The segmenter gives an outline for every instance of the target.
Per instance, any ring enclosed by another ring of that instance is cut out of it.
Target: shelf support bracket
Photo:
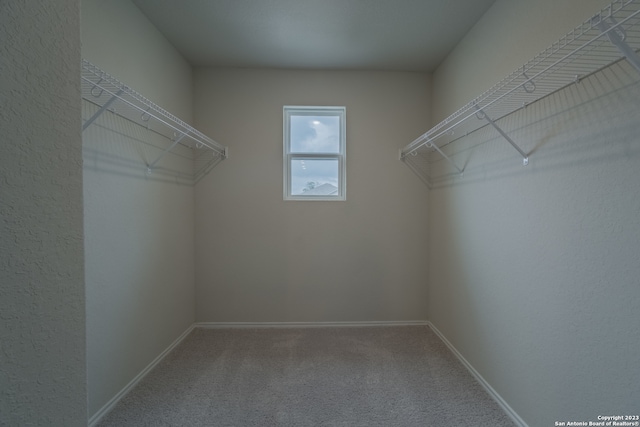
[[[524,166],[528,165],[529,161],[528,155],[498,126],[481,108],[476,105],[476,109],[478,110],[476,114],[477,118],[481,120],[484,119],[493,127],[499,132],[501,136],[507,140],[521,155],[523,158],[523,164]]]
[[[433,148],[434,149],[444,158],[462,175],[464,171],[457,166],[455,162],[451,159],[435,144],[430,141],[428,141],[426,145],[428,149],[429,148]]]
[[[177,137],[170,146],[165,149],[156,159],[156,160],[151,163],[147,165],[147,173],[150,174],[157,163],[169,152],[188,134],[184,133],[183,133]]]
[[[636,52],[627,44],[625,40],[626,36],[623,28],[614,21],[613,20],[614,25],[619,25],[612,29],[602,17],[597,23],[597,25],[601,32],[606,34],[610,42],[619,49],[621,53],[625,56],[628,62],[640,73],[640,58]]]
[[[106,110],[107,110],[114,101],[119,98],[119,97],[123,92],[123,90],[119,90],[116,94],[112,96],[109,100],[105,102],[102,106],[94,115],[84,122],[82,129],[83,131],[88,127]]]

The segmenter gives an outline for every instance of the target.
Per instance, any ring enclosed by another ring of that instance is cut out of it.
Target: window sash
[[[284,106],[284,142],[283,146],[284,154],[284,200],[324,200],[339,201],[346,200],[346,122],[345,124],[346,110],[344,107],[300,107]],[[320,152],[291,152],[291,116],[336,116],[340,118],[339,152],[324,153]],[[338,164],[338,191],[336,195],[318,195],[292,194],[293,171],[292,162],[298,160],[337,160]]]
[[[344,178],[343,157],[338,154],[319,154],[313,153],[313,155],[296,153],[288,155],[286,160],[289,166],[286,193],[285,198],[289,200],[344,200],[344,192],[342,183],[344,182]],[[337,186],[338,192],[334,195],[318,195],[294,194],[292,187],[294,180],[292,175],[293,171],[292,162],[297,161],[298,160],[308,160],[312,161],[317,160],[322,160],[337,161]]]

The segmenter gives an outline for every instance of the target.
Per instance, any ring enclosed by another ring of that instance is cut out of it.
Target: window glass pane
[[[306,115],[292,115],[290,118],[290,153],[340,153],[340,117],[327,115],[316,116]]]
[[[337,196],[339,187],[338,178],[338,169],[339,163],[337,159],[291,159],[291,195],[320,196]]]

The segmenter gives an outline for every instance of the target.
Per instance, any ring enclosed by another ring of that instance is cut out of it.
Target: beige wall
[[[197,321],[258,322],[424,320],[426,316],[427,195],[423,186],[398,159],[398,149],[426,130],[429,113],[429,75],[411,73],[195,69],[195,102],[196,124],[206,133],[230,146],[230,157],[196,186],[196,251]],[[345,105],[347,113],[347,200],[343,202],[284,202],[282,194],[282,105]]]
[[[183,173],[190,173],[193,164],[185,150],[165,157],[158,165],[162,169],[147,176],[145,163],[153,161],[169,141],[107,112],[83,132],[85,241],[87,309],[88,412],[92,417],[194,322],[194,190],[181,178]],[[108,1],[84,0],[82,4],[82,53],[85,58],[185,121],[192,120],[192,69],[159,32],[129,0]],[[83,100],[83,115],[86,120],[96,108]]]
[[[24,0],[0,1],[0,127],[2,134],[0,145],[0,426],[86,426],[85,309],[83,267],[82,193],[79,66],[80,60],[80,5],[78,0],[61,0],[54,2],[35,2]]]
[[[450,147],[457,161],[468,164],[463,178],[430,190],[429,231],[429,316],[433,323],[529,426],[550,426],[556,421],[596,421],[598,415],[637,412],[640,387],[632,378],[638,378],[640,278],[640,188],[637,173],[640,162],[639,74],[624,62],[500,121],[527,153],[532,151],[529,166],[523,167],[517,152],[492,130],[478,132]],[[552,1],[498,0],[434,75],[434,117],[441,118],[472,99],[605,5],[599,1]]]

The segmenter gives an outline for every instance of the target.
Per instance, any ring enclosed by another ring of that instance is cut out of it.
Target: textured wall
[[[458,164],[466,164],[465,176],[430,191],[430,275],[429,318],[530,427],[548,426],[557,421],[596,421],[597,415],[637,413],[640,395],[638,355],[640,351],[640,263],[640,189],[638,177],[640,162],[640,75],[624,62],[590,77],[499,122],[526,152],[532,152],[529,166],[523,167],[517,152],[491,129],[478,132],[450,147]],[[436,116],[447,115],[442,106],[460,107],[600,9],[604,2],[499,0],[434,75]]]
[[[79,84],[78,79],[80,58],[79,1],[40,2],[8,0],[0,2],[0,126],[3,132],[0,147],[0,425],[86,426],[85,315],[83,268],[82,185]]]
[[[91,417],[98,411],[193,323],[195,316],[194,275],[194,189],[179,177],[183,173],[191,173],[193,163],[186,150],[178,150],[162,159],[157,167],[164,168],[147,176],[145,163],[153,161],[170,142],[146,129],[107,112],[83,132],[86,280],[87,284],[87,330],[88,412]],[[129,0],[107,1],[87,0],[82,2],[82,53],[84,57],[169,111],[187,122],[191,121],[192,97],[191,67]],[[83,100],[83,116],[87,118],[96,107]]]
[[[355,321],[418,320],[426,318],[427,195],[422,185],[398,159],[398,149],[425,130],[429,113],[429,76],[424,74],[360,72],[320,72],[265,70],[217,70],[197,69],[195,73],[195,103],[196,121],[204,130],[230,146],[231,156],[196,186],[197,320],[202,321]],[[347,200],[343,202],[282,201],[282,127],[283,105],[345,105],[347,110]]]

